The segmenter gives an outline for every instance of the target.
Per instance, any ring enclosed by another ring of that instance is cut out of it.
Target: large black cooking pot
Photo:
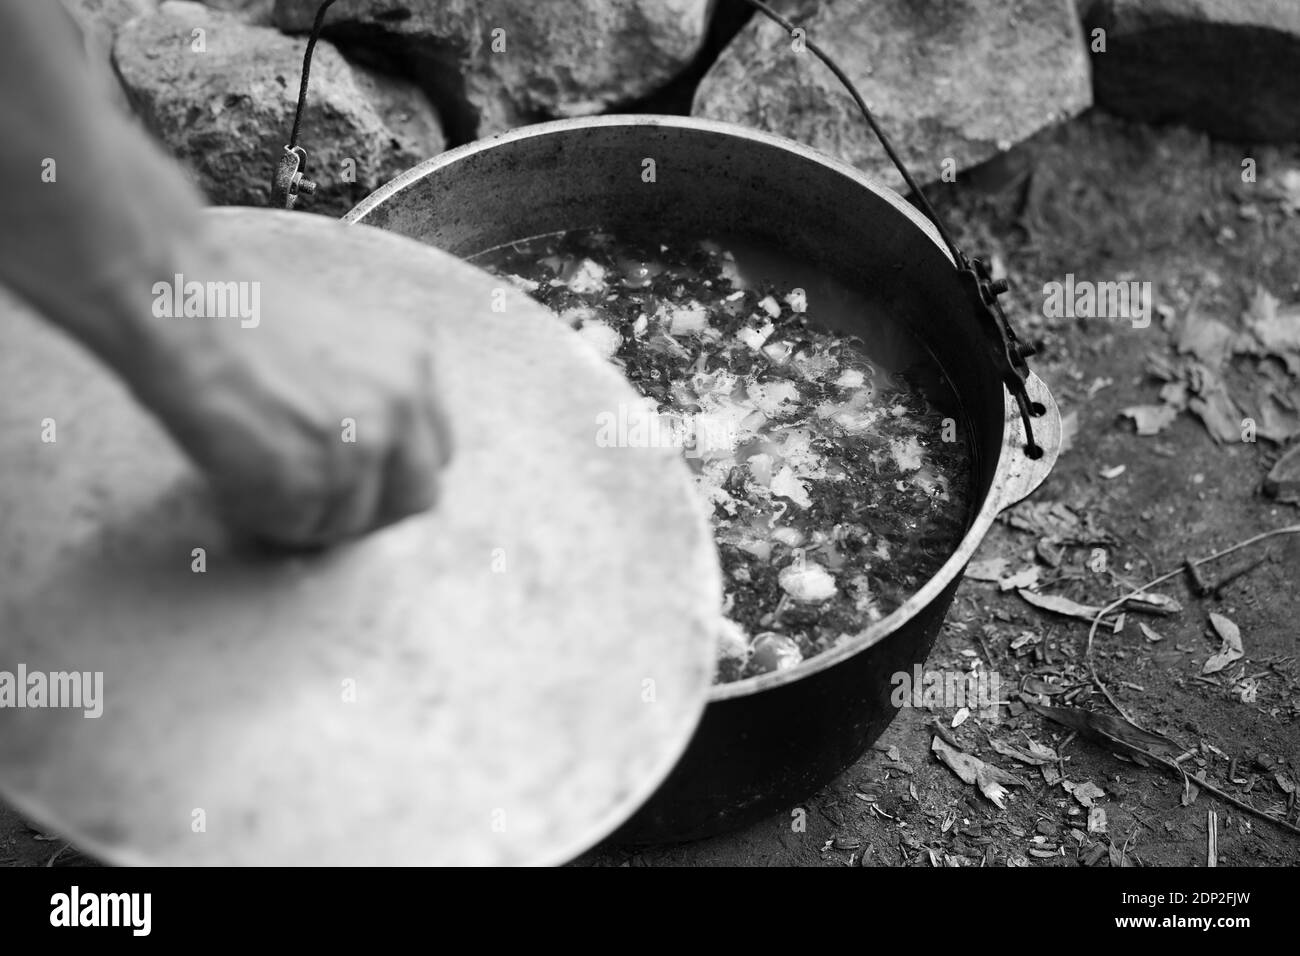
[[[614,838],[641,842],[699,838],[792,807],[855,762],[894,718],[891,676],[926,660],[967,563],[998,514],[1042,483],[1059,453],[1060,416],[1043,382],[1030,376],[1029,397],[1039,406],[1032,427],[1044,454],[1031,459],[1017,406],[1004,387],[950,256],[933,227],[901,197],[853,168],[786,139],[727,124],[678,117],[610,116],[533,125],[445,153],[401,175],[357,206],[345,220],[386,228],[465,257],[523,238],[577,228],[635,229],[653,223],[692,237],[720,235],[775,247],[863,292],[882,313],[906,324],[945,368],[964,407],[974,461],[975,505],[966,536],[941,569],[899,608],[852,641],[789,670],[716,687],[689,749],[667,780]],[[858,334],[870,342],[873,316],[864,314]]]

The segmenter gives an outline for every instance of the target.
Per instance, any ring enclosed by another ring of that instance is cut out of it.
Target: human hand
[[[256,304],[257,314],[217,317],[149,316],[133,357],[118,370],[209,479],[220,509],[231,525],[275,545],[313,548],[352,537],[432,506],[437,496],[438,472],[450,459],[452,434],[435,397],[429,335],[417,321],[374,321],[354,302],[335,301],[317,289],[310,262],[294,262],[292,250],[272,265],[241,253],[200,246],[177,256],[186,282],[240,282],[246,311]]]

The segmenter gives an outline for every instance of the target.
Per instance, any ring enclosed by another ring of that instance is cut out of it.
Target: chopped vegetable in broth
[[[937,363],[903,330],[872,311],[865,298],[815,271],[792,266],[768,251],[709,241],[686,242],[585,230],[527,240],[483,253],[477,263],[509,279],[568,322],[599,353],[616,364],[675,432],[710,511],[726,583],[717,682],[727,682],[786,669],[850,639],[900,605],[940,568],[965,532],[971,498],[969,453],[957,399]],[[871,342],[848,333],[869,328]]]

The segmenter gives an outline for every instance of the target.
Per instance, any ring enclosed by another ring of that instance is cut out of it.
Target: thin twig
[[[1260,534],[1201,559],[1186,562],[1175,570],[1159,576],[1141,587],[1131,591],[1099,610],[1090,627],[1085,652],[1085,659],[1092,681],[1121,716],[1136,726],[1141,727],[1114,698],[1097,673],[1092,658],[1093,643],[1097,629],[1105,615],[1115,610],[1129,600],[1153,587],[1179,575],[1187,565],[1197,567],[1219,559],[1263,540],[1279,535],[1300,533],[1300,525],[1293,525]]]
[[[1186,561],[1175,570],[1162,575],[1100,609],[1090,626],[1085,652],[1085,659],[1092,681],[1121,716],[1138,729],[1146,730],[1124,710],[1113,697],[1096,672],[1092,657],[1093,642],[1098,627],[1105,615],[1113,611],[1130,599],[1184,572],[1186,566],[1198,567],[1275,536],[1300,533],[1300,525],[1294,525],[1262,533],[1195,561]],[[1202,779],[1194,779],[1195,784],[1202,789],[1248,813],[1300,835],[1300,828],[1264,812],[1228,794]],[[1176,763],[1150,753],[1146,755],[1187,780],[1186,772]]]

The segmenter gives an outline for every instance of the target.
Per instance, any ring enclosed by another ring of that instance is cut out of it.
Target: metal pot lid
[[[596,417],[637,403],[635,390],[542,307],[509,290],[505,312],[491,310],[499,281],[443,252],[393,234],[301,213],[210,210],[208,225],[227,242],[263,251],[269,264],[287,242],[311,253],[326,289],[372,303],[356,320],[376,323],[425,314],[435,343],[437,380],[455,432],[456,450],[435,509],[316,557],[249,558],[215,521],[197,474],[156,424],[103,367],[28,312],[0,306],[0,425],[0,674],[102,673],[102,717],[86,718],[84,709],[0,707],[0,793],[29,817],[109,862],[176,864],[528,864],[565,862],[608,835],[650,795],[680,757],[705,706],[713,671],[721,579],[708,522],[676,448],[598,448]],[[44,419],[57,421],[57,442],[41,442]],[[206,572],[191,570],[195,547],[206,549]]]

